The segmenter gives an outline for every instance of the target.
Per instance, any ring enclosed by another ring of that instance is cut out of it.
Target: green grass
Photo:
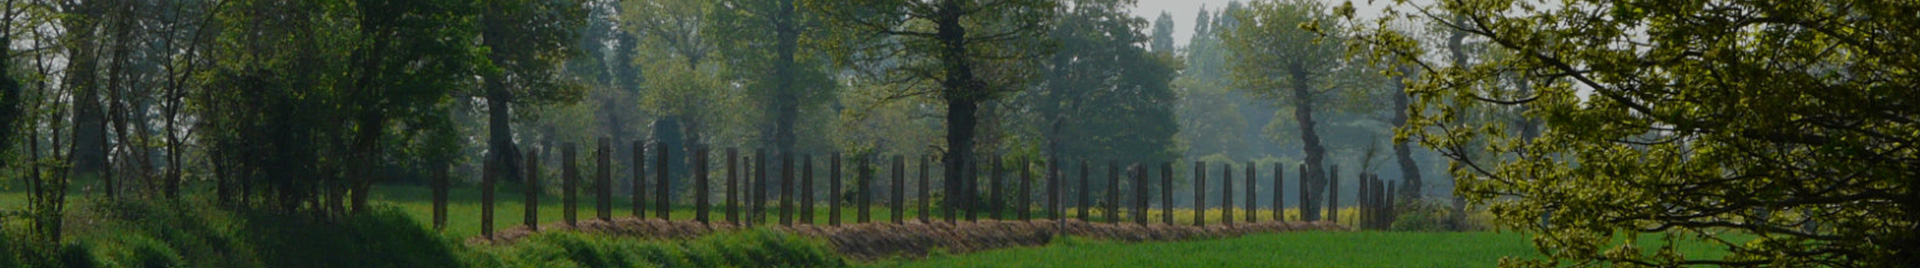
[[[1200,241],[1144,243],[1126,243],[1063,238],[1045,247],[1001,249],[962,255],[937,255],[924,260],[876,262],[868,265],[878,267],[1246,267],[1495,267],[1503,257],[1539,258],[1540,254],[1532,248],[1528,234],[1509,232],[1437,233],[1399,232],[1298,232],[1254,235],[1236,238]],[[1677,246],[1684,255],[1714,258],[1724,256],[1725,252],[1703,243],[1682,243]],[[1642,246],[1656,246],[1650,240]]]

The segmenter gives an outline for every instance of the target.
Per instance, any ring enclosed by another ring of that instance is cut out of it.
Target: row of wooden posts
[[[799,223],[813,223],[814,191],[795,191],[796,182],[802,187],[815,185],[813,154],[792,157],[771,157],[762,149],[753,156],[742,157],[736,148],[725,149],[725,221],[746,225],[769,223],[766,218],[769,197],[778,196],[779,225],[793,225],[797,211]],[[670,151],[664,143],[653,143],[649,151],[643,142],[633,142],[632,216],[646,219],[650,200],[654,219],[668,219],[671,212],[672,180],[669,170]],[[1360,175],[1359,229],[1387,229],[1393,220],[1394,182],[1380,180],[1376,174]],[[1004,170],[1000,161],[990,161],[988,205],[1013,200],[1017,220],[1032,220],[1032,175],[1026,163],[1015,165],[1020,176],[1014,200],[1002,199]],[[575,144],[562,144],[561,184],[565,224],[576,225],[580,182]],[[708,149],[696,149],[691,159],[694,220],[706,225],[710,222]],[[609,142],[603,138],[599,143],[592,191],[596,191],[597,219],[612,219],[612,180]],[[963,194],[949,199],[951,209],[944,209],[944,219],[952,223],[962,217],[969,221],[977,220],[984,209],[990,218],[1006,220],[1001,209],[979,208],[971,198],[979,194],[976,183],[959,183]],[[524,225],[537,231],[540,189],[538,153],[528,153],[524,159]],[[1133,186],[1128,212],[1133,223],[1148,225],[1149,189],[1148,169],[1137,163],[1126,168]],[[894,155],[891,162],[890,206],[892,223],[906,222],[906,158]],[[1056,160],[1046,163],[1045,208],[1048,219],[1059,219],[1068,207],[1062,200],[1065,178]],[[842,169],[840,153],[829,156],[828,197],[828,224],[841,225]],[[1118,224],[1122,201],[1120,165],[1109,160],[1105,222]],[[855,183],[860,195],[855,198],[858,223],[870,222],[873,175],[872,168],[858,168]],[[929,178],[932,157],[919,158],[918,221],[934,221]],[[495,174],[487,171],[481,183],[481,233],[489,238],[493,233]],[[1161,163],[1160,176],[1161,223],[1174,224],[1173,203],[1173,164]],[[1231,163],[1222,163],[1220,186],[1223,224],[1234,225],[1233,169]],[[1091,194],[1089,164],[1082,160],[1078,182],[1077,220],[1090,221]],[[446,221],[445,171],[436,171],[434,226],[442,229]],[[1273,164],[1272,221],[1284,220],[1280,163]],[[1194,162],[1194,200],[1207,200],[1206,162]],[[779,158],[778,189],[767,189],[769,158]],[[1205,225],[1206,202],[1193,202],[1193,222],[1195,226]],[[1256,187],[1245,187],[1244,211],[1256,211]],[[1327,200],[1338,200],[1338,180],[1327,180]],[[654,152],[653,183],[647,183],[646,152]],[[1250,163],[1245,168],[1245,185],[1256,185],[1256,168]],[[1339,207],[1331,202],[1318,202],[1327,205],[1328,221],[1338,221]],[[1301,208],[1308,204],[1307,181],[1301,179]],[[969,163],[969,176],[979,176],[979,165]],[[1255,213],[1246,213],[1245,222],[1257,221]],[[796,157],[800,162],[797,182],[794,173]],[[740,162],[748,163],[743,173]],[[1337,177],[1337,165],[1331,177]]]

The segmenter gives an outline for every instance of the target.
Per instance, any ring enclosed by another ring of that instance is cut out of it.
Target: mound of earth
[[[839,254],[861,260],[872,260],[891,256],[922,257],[937,249],[956,254],[1000,248],[1046,245],[1059,235],[1132,242],[1196,240],[1235,237],[1248,234],[1312,230],[1349,231],[1349,227],[1327,222],[1264,222],[1206,226],[1118,223],[1094,223],[1076,220],[1043,220],[1021,221],[982,220],[949,222],[941,221],[926,222],[849,224],[838,226],[806,225],[765,227],[799,235],[822,238]],[[585,233],[649,239],[685,239],[741,228],[731,223],[700,224],[694,221],[673,221],[625,217],[609,220],[587,220],[571,226],[564,223],[548,223],[535,230],[522,226],[499,231],[493,238],[473,237],[468,242],[493,244],[510,243],[542,231],[570,230]]]

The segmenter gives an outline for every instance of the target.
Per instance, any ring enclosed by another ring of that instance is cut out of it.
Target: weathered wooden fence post
[[[890,204],[892,209],[891,219],[893,223],[897,224],[904,223],[907,213],[905,210],[905,181],[905,157],[896,154],[890,163],[893,168],[891,185],[892,201]]]
[[[1327,180],[1327,187],[1328,197],[1327,202],[1328,220],[1332,222],[1339,222],[1340,213],[1339,200],[1339,165],[1332,165]]]
[[[444,230],[448,219],[447,210],[447,201],[449,193],[450,184],[449,171],[450,165],[445,161],[434,161],[432,169],[432,180],[431,184],[434,192],[433,197],[434,206],[433,211],[434,216],[433,221],[433,228],[437,231]],[[223,194],[222,199],[226,198]]]
[[[636,140],[631,143],[632,157],[631,162],[633,176],[631,182],[632,191],[630,211],[635,219],[644,219],[646,212],[645,202],[647,199],[646,164],[645,151],[645,146],[643,141]]]
[[[739,159],[738,148],[727,148],[725,152],[725,167],[727,174],[725,185],[725,202],[724,207],[726,220],[730,223],[739,224],[740,222],[738,207],[741,197],[739,193],[740,182],[741,176],[738,164]]]
[[[1120,197],[1123,193],[1120,189],[1120,170],[1117,165],[1117,161],[1109,160],[1109,168],[1108,193],[1105,211],[1105,218],[1107,223],[1117,223],[1121,216],[1120,209]]]
[[[1015,193],[1016,199],[1016,204],[1010,207],[1016,209],[1019,219],[1023,221],[1031,220],[1031,210],[1028,205],[1031,204],[1031,193],[1032,176],[1030,166],[1030,159],[1023,159],[1017,166],[1017,171],[1020,175],[1018,191]]]
[[[957,221],[960,206],[958,196],[944,196],[942,202],[945,206],[944,216],[949,223],[953,223]],[[959,187],[959,178],[949,177],[943,172],[942,179],[945,187]],[[960,187],[963,189],[942,189],[948,193],[956,193],[963,191],[964,187]],[[949,161],[944,159],[942,162]]]
[[[932,217],[930,187],[929,163],[932,156],[927,156],[919,157],[920,161],[918,177],[920,182],[918,186],[919,192],[919,219],[924,223],[932,223]]]
[[[840,153],[836,152],[831,154],[830,158],[829,195],[829,214],[828,219],[830,225],[837,226],[841,224],[840,209],[840,203],[842,200],[841,194],[842,188],[841,184],[842,178],[841,157]]]
[[[693,164],[694,178],[695,220],[704,225],[711,223],[710,218],[710,209],[709,196],[710,192],[709,171],[709,149],[702,145],[688,145],[698,147],[695,153]]]
[[[1372,174],[1375,194],[1372,196],[1374,211],[1373,218],[1375,222],[1376,229],[1385,230],[1389,228],[1391,223],[1390,219],[1392,194],[1393,185],[1386,181],[1380,180],[1378,174]]]
[[[1222,174],[1222,204],[1223,216],[1222,223],[1231,227],[1234,223],[1233,214],[1235,208],[1232,188],[1233,184],[1232,177],[1233,170],[1230,162],[1223,163]]]
[[[1063,214],[1060,197],[1062,193],[1061,181],[1065,178],[1060,174],[1059,167],[1059,160],[1056,158],[1047,161],[1046,166],[1047,189],[1045,195],[1047,199],[1047,214],[1048,219],[1057,221],[1063,218],[1059,215]]]
[[[977,199],[979,195],[980,160],[976,158],[965,164],[966,169],[962,179],[963,192],[961,205],[968,221],[977,221],[980,207]]]
[[[870,212],[872,193],[872,189],[871,185],[873,174],[873,162],[876,158],[869,155],[861,155],[861,161],[856,161],[856,169],[858,176],[856,179],[856,197],[858,201],[857,214],[857,223],[866,223],[870,222]]]
[[[1257,188],[1256,163],[1250,160],[1246,167],[1245,176],[1246,193],[1245,202],[1245,216],[1246,222],[1250,223],[1257,222]]]
[[[1313,221],[1317,219],[1317,215],[1310,215],[1310,190],[1314,189],[1311,185],[1311,175],[1303,163],[1298,166],[1298,181],[1299,189],[1297,197],[1299,200],[1298,209],[1300,212],[1299,220],[1304,221]]]
[[[578,172],[577,153],[577,145],[573,143],[564,143],[562,149],[563,165],[562,175],[563,209],[563,218],[569,226],[577,226],[577,204],[578,200],[577,192],[579,176]]]
[[[1006,191],[1005,184],[1000,184],[1000,178],[1002,178],[1000,163],[1005,160],[997,156],[992,159],[987,159],[987,161],[993,161],[993,170],[987,170],[987,211],[994,213],[988,216],[993,216],[993,220],[1007,220],[1000,215],[1000,211],[1006,211],[1006,199],[1000,199],[1001,191]]]
[[[608,138],[602,138],[597,141],[596,165],[597,167],[595,181],[596,195],[597,193],[596,206],[597,218],[602,221],[610,221],[612,213],[612,201],[611,164],[610,160],[612,152]]]
[[[1134,192],[1134,210],[1133,210],[1135,222],[1143,226],[1147,224],[1147,204],[1150,199],[1146,177],[1146,170],[1138,163],[1134,163],[1131,168],[1134,178],[1132,185]]]
[[[790,226],[793,225],[794,204],[793,196],[795,192],[795,185],[793,168],[794,158],[791,152],[780,152],[781,169],[779,198],[780,206],[780,220],[782,225]]]
[[[1371,215],[1372,211],[1371,192],[1372,183],[1366,172],[1361,172],[1358,177],[1356,188],[1356,195],[1357,219],[1355,223],[1361,230],[1371,229],[1373,224]]]
[[[497,161],[490,159],[491,160],[485,161],[480,188],[482,197],[481,226],[481,234],[488,239],[493,239],[493,227],[494,215],[493,211],[494,191],[494,184],[496,173],[495,169],[499,168]],[[491,157],[503,157],[500,154]]]
[[[1193,166],[1194,174],[1192,180],[1193,188],[1195,192],[1193,196],[1194,218],[1194,226],[1204,226],[1205,222],[1206,206],[1206,173],[1204,161],[1196,161]]]
[[[752,203],[754,202],[754,194],[756,182],[755,171],[755,160],[763,156],[755,155],[747,155],[742,157],[740,181],[740,190],[738,199],[741,204],[740,221],[736,223],[742,226],[747,226],[752,225],[755,219],[753,215],[755,207]]]
[[[1274,221],[1284,221],[1284,203],[1282,198],[1284,191],[1283,177],[1284,171],[1282,164],[1276,161],[1273,165],[1272,171],[1273,173],[1272,181],[1273,189],[1271,190],[1272,194],[1272,207]]]
[[[757,149],[752,168],[750,184],[747,187],[750,194],[748,219],[749,224],[757,225],[766,223],[767,219],[768,181],[769,178],[767,174],[772,155],[768,154],[765,149]]]
[[[538,230],[539,221],[538,217],[539,199],[538,197],[540,184],[539,176],[538,155],[536,152],[530,149],[526,155],[524,190],[524,195],[523,202],[525,206],[523,224],[531,230]]]
[[[817,188],[814,183],[813,176],[814,172],[812,158],[812,153],[803,153],[801,161],[802,170],[800,183],[798,189],[800,196],[799,207],[800,205],[800,222],[810,225],[815,224],[814,220],[814,207],[817,201],[814,197],[814,193]]]
[[[655,169],[656,189],[655,198],[658,198],[655,202],[656,218],[663,220],[670,220],[670,198],[671,194],[670,167],[669,163],[670,155],[667,145],[663,142],[655,142],[656,160]]]
[[[1090,217],[1089,212],[1091,205],[1091,199],[1090,194],[1091,190],[1089,181],[1090,173],[1090,166],[1088,160],[1082,160],[1081,170],[1079,182],[1079,198],[1076,204],[1078,212],[1078,217],[1080,221],[1089,221]]]
[[[1172,162],[1163,162],[1161,176],[1161,195],[1162,219],[1164,224],[1170,225],[1174,225],[1173,210],[1174,212],[1173,191],[1173,175]]]

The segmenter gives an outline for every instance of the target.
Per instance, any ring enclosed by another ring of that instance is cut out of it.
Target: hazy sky
[[[1174,38],[1177,46],[1184,47],[1190,39],[1194,28],[1194,19],[1202,5],[1211,12],[1216,12],[1226,6],[1232,0],[1138,0],[1137,5],[1132,11],[1136,16],[1144,18],[1151,24],[1163,11],[1170,13],[1174,21]],[[1373,7],[1366,6],[1371,1],[1361,0],[1353,0],[1356,7],[1356,17],[1365,18],[1372,18],[1387,4],[1393,1],[1376,0]],[[1321,0],[1329,7],[1335,6],[1347,0]],[[1238,0],[1244,3],[1250,0]]]

